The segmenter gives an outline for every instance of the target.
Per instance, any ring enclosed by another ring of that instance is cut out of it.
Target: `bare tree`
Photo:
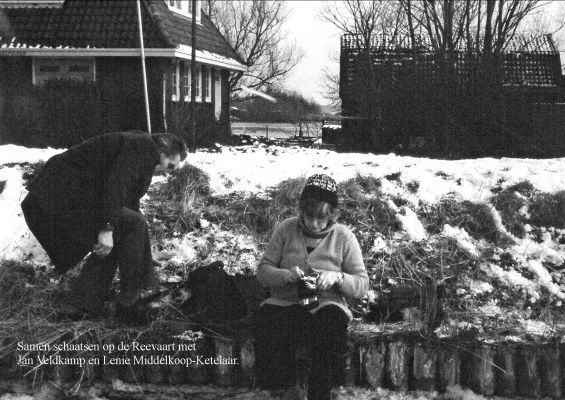
[[[559,48],[563,41],[563,28],[565,28],[565,3],[561,2],[554,2],[550,10],[548,6],[537,10],[531,14],[524,20],[524,24],[520,27],[519,32],[529,35],[538,36],[546,34],[550,34],[554,39],[555,43]]]
[[[230,86],[234,94],[239,93],[241,84],[256,90],[271,88],[281,83],[284,77],[296,66],[303,56],[301,49],[294,43],[288,43],[285,37],[284,25],[288,17],[288,12],[283,0],[252,0],[244,1],[240,0],[228,1],[206,0],[204,11],[208,13],[215,24],[223,35],[248,66],[248,70],[244,72],[236,72],[230,76]]]
[[[384,41],[393,42],[399,38],[406,37],[407,31],[400,1],[358,0],[346,0],[344,1],[327,1],[322,4],[319,13],[320,19],[333,25],[343,34],[350,35],[356,41],[359,48],[369,56],[370,50],[376,39]],[[339,88],[340,84],[339,72],[334,72],[334,68],[325,68],[323,79],[323,95],[334,105],[340,104]],[[339,56],[331,58],[335,62],[339,62]]]
[[[363,42],[359,44],[366,49],[370,48],[371,42],[376,36],[386,37],[387,40],[393,41],[401,35],[405,35],[406,31],[405,20],[401,11],[401,3],[397,1],[363,0],[347,0],[338,2],[324,2],[319,14],[321,19],[334,25],[338,30],[344,34],[349,34],[359,38]]]
[[[469,50],[484,54],[496,54],[502,52],[513,39],[528,16],[532,15],[534,11],[547,5],[547,2],[534,0],[467,0],[463,1],[449,0],[437,1],[423,0],[419,1],[405,0],[400,0],[407,14],[408,25],[417,24],[421,26],[432,47],[439,51],[448,51],[463,47]]]

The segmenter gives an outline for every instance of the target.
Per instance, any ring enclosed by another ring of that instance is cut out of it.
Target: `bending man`
[[[153,267],[147,223],[139,208],[139,201],[146,192],[155,171],[173,171],[186,156],[186,145],[179,137],[166,133],[151,135],[140,131],[110,133],[95,137],[49,159],[38,177],[29,188],[29,193],[22,203],[22,209],[28,226],[51,259],[56,271],[62,274],[74,266],[91,250],[97,255],[88,260],[71,291],[68,301],[80,310],[98,314],[102,309],[118,265],[120,276],[120,293],[117,304],[128,310],[140,297],[142,290],[153,283]]]

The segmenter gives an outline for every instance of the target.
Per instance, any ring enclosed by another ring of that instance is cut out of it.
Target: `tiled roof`
[[[139,38],[136,1],[128,0],[66,0],[61,8],[0,8],[0,46],[9,47],[15,43],[25,47],[72,48],[97,48],[114,49],[139,47]],[[176,48],[180,45],[191,46],[191,19],[169,10],[164,0],[142,0],[142,14],[145,48]],[[207,16],[202,13],[201,22],[197,28],[197,49],[242,62]]]
[[[174,45],[191,45],[192,36],[191,29],[191,19],[177,13],[170,11],[164,1],[160,0],[152,0],[148,2],[150,10],[156,21],[161,26],[161,31],[165,32],[168,37],[169,42]],[[197,30],[196,46],[197,50],[202,50],[215,53],[223,56],[233,58],[241,62],[240,58],[227,42],[206,14],[202,13],[201,18],[201,25],[198,25]]]

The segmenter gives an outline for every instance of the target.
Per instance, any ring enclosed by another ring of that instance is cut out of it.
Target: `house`
[[[77,133],[76,141],[90,135],[103,132],[136,129],[147,130],[145,111],[137,2],[130,0],[76,0],[16,1],[0,0],[0,117],[4,118],[0,126],[5,132],[0,138],[14,136],[22,124],[29,125],[28,130],[40,130],[42,125],[37,116],[37,108],[59,114],[63,121],[53,122],[51,114],[42,117],[50,128],[56,129],[62,125],[68,131],[73,124],[89,132]],[[196,68],[196,117],[199,128],[229,129],[229,78],[231,71],[245,71],[245,65],[201,8],[200,0],[140,0],[150,114],[153,131],[173,131],[184,134],[187,128],[189,104],[191,97],[191,69]],[[75,89],[76,101],[65,100],[60,93],[67,86],[59,84],[59,95],[48,92],[49,87],[57,86],[60,80],[77,82]],[[196,64],[191,64],[192,18],[196,18]],[[196,15],[192,15],[192,1],[197,1]],[[60,102],[59,111],[53,111],[53,102]],[[65,113],[80,122],[65,120]],[[84,114],[89,114],[89,121],[82,121]]]
[[[492,64],[485,64],[483,55],[457,47],[450,56],[450,64],[446,63],[446,56],[424,41],[413,49],[410,40],[389,41],[382,37],[374,37],[366,47],[361,37],[345,34],[341,39],[340,68],[340,97],[342,101],[343,129],[342,146],[358,150],[383,152],[412,149],[415,154],[430,154],[421,143],[433,149],[432,153],[439,156],[453,154],[470,155],[519,154],[539,156],[553,154],[565,155],[565,145],[557,149],[555,141],[564,142],[562,124],[565,120],[565,93],[559,52],[549,34],[536,37],[516,36],[501,53],[492,57]]]

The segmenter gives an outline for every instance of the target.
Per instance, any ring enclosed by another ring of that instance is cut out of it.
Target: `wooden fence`
[[[376,388],[383,387],[398,391],[415,390],[444,391],[448,386],[459,385],[484,395],[520,396],[561,398],[565,381],[565,344],[554,341],[543,343],[509,343],[502,339],[487,341],[431,337],[409,329],[385,330],[372,324],[353,324],[349,333],[349,347],[346,360],[346,384]],[[15,352],[0,359],[0,379],[9,380],[26,379],[37,383],[46,380],[52,381],[58,385],[82,383],[111,382],[115,379],[133,383],[182,384],[255,387],[254,359],[254,341],[251,335],[244,331],[220,334],[218,329],[193,342],[183,342],[177,336],[196,326],[179,322],[162,322],[141,333],[134,329],[127,329],[110,334],[95,330],[71,341],[67,337],[67,342],[98,345],[101,350],[105,344],[114,346],[113,350],[58,352],[61,357],[82,357],[86,360],[95,358],[102,361],[97,364],[67,365],[56,363],[49,365],[16,365],[23,352]],[[139,350],[120,348],[119,344],[131,345],[133,340],[142,345],[177,343],[177,347],[166,351],[149,349]],[[304,368],[304,361],[297,358],[297,368]],[[153,362],[138,362],[141,356]],[[179,343],[185,343],[185,350],[179,349]],[[29,359],[38,354],[29,353]],[[304,370],[300,375],[307,376]]]
[[[544,148],[543,143],[536,143],[537,153],[532,153],[532,141],[537,142],[537,138],[528,129],[542,121],[535,113],[519,114],[511,113],[519,103],[533,110],[536,103],[556,104],[564,101],[560,60],[550,36],[533,39],[512,47],[506,52],[488,57],[472,52],[457,50],[448,54],[437,52],[425,46],[412,50],[408,43],[390,43],[376,38],[364,47],[356,36],[344,35],[341,39],[340,80],[340,96],[342,100],[342,114],[348,118],[343,121],[344,145],[355,150],[386,152],[400,149],[413,151],[415,138],[421,138],[425,144],[424,152],[442,156],[517,155],[543,156],[551,148]]]

